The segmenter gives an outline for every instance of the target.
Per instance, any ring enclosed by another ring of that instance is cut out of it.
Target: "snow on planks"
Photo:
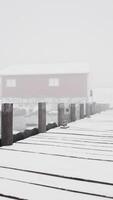
[[[30,199],[28,200],[37,199],[53,199],[60,200],[64,199],[71,200],[71,199],[84,200],[113,199],[113,126],[112,122],[113,116],[113,110],[94,115],[90,118],[71,123],[69,124],[70,128],[65,130],[58,128],[50,130],[46,133],[31,137],[16,143],[11,146],[3,147],[0,150],[0,198],[5,199]]]

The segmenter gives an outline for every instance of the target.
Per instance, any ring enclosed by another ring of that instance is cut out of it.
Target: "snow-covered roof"
[[[1,76],[10,75],[28,75],[41,74],[39,75],[44,74],[65,74],[80,73],[78,74],[83,73],[89,73],[89,67],[87,63],[63,63],[59,64],[59,63],[57,64],[45,64],[29,65],[17,65],[9,66],[1,70],[0,69],[0,74]]]

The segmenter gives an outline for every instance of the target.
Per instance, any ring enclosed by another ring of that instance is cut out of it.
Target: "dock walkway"
[[[33,136],[18,142],[10,146],[0,147],[0,199],[11,199],[46,200],[90,200],[113,199],[113,111],[109,110],[100,114],[96,114],[92,116],[69,124],[69,128],[65,129],[58,128],[52,129],[45,133]]]

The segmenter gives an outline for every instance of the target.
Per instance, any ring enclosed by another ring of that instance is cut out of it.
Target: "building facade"
[[[1,96],[6,98],[9,97],[14,97],[29,98],[33,97],[38,98],[69,98],[86,98],[88,94],[88,71],[81,71],[80,69],[75,71],[70,69],[66,70],[66,68],[63,69],[65,70],[61,70],[61,68],[57,69],[58,70],[54,72],[54,70],[50,71],[49,68],[45,70],[40,70],[40,72],[36,71],[32,67],[31,72],[26,68],[25,70],[21,68],[21,70],[17,72],[15,68],[11,69],[10,67],[9,69],[5,68],[7,69],[1,71]]]

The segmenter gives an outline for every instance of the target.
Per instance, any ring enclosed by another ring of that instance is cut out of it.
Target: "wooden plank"
[[[64,142],[60,141],[62,142],[52,141],[38,141],[26,140],[28,141],[20,142],[19,143],[19,144],[23,143],[24,144],[38,145],[51,146],[62,147],[67,148],[65,147],[70,148],[68,147],[75,149],[73,148],[78,149],[82,149],[93,150],[94,152],[96,151],[100,151],[98,152],[102,151],[106,152],[113,153],[113,144],[112,144],[108,146],[104,144],[103,145],[101,144],[88,144],[90,143],[85,144],[81,142],[80,143],[70,142]]]
[[[53,145],[42,145],[44,144],[37,145],[26,143],[27,144],[19,143],[18,143],[9,150],[14,151],[19,151],[24,153],[25,152],[29,153],[33,153],[45,155],[56,156],[56,158],[59,157],[65,157],[74,159],[75,158],[80,159],[84,159],[95,160],[113,162],[113,152],[102,151],[98,151],[87,147],[88,148],[82,148],[84,144],[82,144],[82,147],[80,146],[76,148],[72,148],[71,146],[67,148],[64,146],[60,145],[60,147],[57,145],[51,146]]]
[[[38,196],[41,200],[48,199],[53,199],[57,200],[61,199],[72,200],[78,199],[76,200],[100,200],[100,197],[97,196],[78,193],[68,192],[69,191],[51,189],[46,187],[31,185],[32,184],[27,184],[19,182],[7,180],[0,180],[0,191],[6,195],[10,195],[16,198],[12,198],[15,199],[25,200],[23,199],[30,200],[36,200]],[[103,198],[106,200],[109,198]],[[7,190],[4,189],[7,188]]]
[[[0,180],[3,178],[12,182],[21,183],[19,182],[26,184],[24,185],[28,184],[28,185],[32,183],[31,188],[35,185],[37,188],[37,190],[39,186],[42,186],[43,189],[47,187],[48,187],[51,193],[52,188],[54,190],[58,190],[59,192],[63,190],[65,191],[65,195],[68,193],[66,192],[73,191],[76,195],[76,191],[83,194],[89,194],[89,196],[96,195],[98,198],[99,194],[101,196],[113,197],[113,186],[101,184],[99,184],[95,182],[90,182],[86,180],[83,181],[79,180],[75,180],[62,177],[54,176],[47,174],[41,174],[29,172],[22,170],[16,169],[12,169],[4,168],[6,169],[1,168],[0,177],[1,177]],[[90,192],[89,192],[89,188],[90,188]],[[94,189],[95,187],[95,191]]]
[[[3,150],[0,152],[1,162],[0,160],[0,165],[8,167],[12,167],[26,169],[35,171],[39,171],[47,173],[58,174],[63,176],[76,177],[93,180],[105,182],[113,183],[113,177],[111,176],[113,167],[113,163],[107,162],[101,162],[93,160],[88,160],[80,159],[82,160],[77,159],[73,159],[58,157],[57,158],[53,156],[54,157],[47,155],[40,155],[24,152],[25,153],[14,151],[7,151]],[[4,160],[4,157],[7,156],[7,160]],[[108,169],[106,173],[105,175],[106,168],[107,169]],[[94,171],[94,167],[95,165],[95,169]],[[32,164],[35,163],[35,165]],[[16,163],[15,161],[16,159]],[[83,167],[84,165],[84,169]]]
[[[46,199],[44,198],[50,199],[54,199],[54,196],[56,200],[57,200],[61,199],[59,198],[66,199],[67,196],[70,200],[74,200],[76,196],[76,194],[71,193],[57,190],[46,187],[45,187],[34,185],[32,183],[30,184],[23,182],[16,181],[10,180],[1,179],[0,182],[0,192],[8,196],[12,196],[14,198],[12,199],[25,200],[36,200],[37,198],[37,197],[41,199]],[[82,196],[81,198],[84,196],[82,195],[77,195],[78,197]],[[7,187],[7,191],[6,189]],[[86,195],[85,196],[86,198]]]
[[[112,145],[113,139],[113,132],[112,134],[113,127],[112,122],[113,112],[109,111],[109,112],[98,114],[89,118],[70,123],[69,128],[65,130],[58,127],[54,129],[50,130],[46,133],[31,137],[10,146],[5,146],[0,149],[0,193],[20,198],[33,199],[38,196],[42,199],[45,199],[44,194],[48,200],[48,198],[52,199],[56,196],[56,199],[67,199],[74,200],[72,199],[83,200],[89,199],[91,200],[95,199],[96,200],[101,197],[103,199],[113,199],[113,178],[112,174],[113,164],[113,149]],[[106,118],[109,122],[102,121]],[[6,192],[6,187],[8,189]]]

